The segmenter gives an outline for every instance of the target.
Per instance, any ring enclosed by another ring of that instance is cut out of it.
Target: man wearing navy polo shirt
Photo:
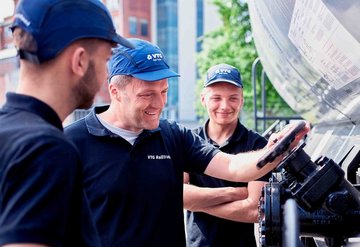
[[[116,33],[110,14],[104,5],[99,0],[21,0],[17,6],[12,27],[14,42],[20,56],[20,70],[18,87],[15,93],[7,93],[6,103],[0,110],[0,227],[0,246],[19,247],[54,246],[58,247],[91,246],[99,246],[95,238],[93,222],[89,213],[89,208],[82,189],[82,173],[80,163],[80,156],[75,146],[67,140],[63,133],[62,122],[75,108],[91,106],[94,96],[107,76],[106,63],[111,55],[111,50],[116,42],[131,46],[128,42]],[[82,228],[83,220],[87,221]]]
[[[262,176],[275,167],[278,160],[259,170],[255,166],[256,162],[267,150],[235,156],[223,153],[218,150],[184,127],[176,123],[158,119],[167,101],[168,78],[179,76],[166,63],[164,55],[158,46],[143,40],[129,39],[136,48],[132,49],[122,47],[116,48],[109,64],[109,91],[111,99],[111,106],[96,107],[89,115],[66,128],[65,132],[78,148],[82,155],[85,191],[89,201],[102,246],[106,247],[125,246],[139,247],[144,246],[168,247],[185,246],[185,234],[183,218],[183,172],[203,173],[235,181],[249,181]],[[299,134],[296,144],[308,129]]]
[[[264,182],[269,180],[269,176],[265,176],[258,180],[247,183],[233,182],[220,179],[201,174],[184,173],[184,208],[188,209],[186,217],[187,246],[191,247],[212,246],[256,247],[256,241],[254,235],[254,222],[258,222],[258,204]],[[244,104],[243,91],[243,85],[239,71],[233,66],[226,64],[218,64],[208,69],[204,82],[204,88],[201,94],[201,103],[206,108],[209,118],[203,126],[193,130],[209,143],[217,147],[224,152],[232,154],[260,149],[266,146],[267,140],[258,134],[249,130],[241,124],[238,118]]]

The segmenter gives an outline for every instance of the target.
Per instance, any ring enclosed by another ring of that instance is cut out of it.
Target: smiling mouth
[[[156,112],[151,112],[145,111],[146,114],[149,115],[153,116],[156,115]]]

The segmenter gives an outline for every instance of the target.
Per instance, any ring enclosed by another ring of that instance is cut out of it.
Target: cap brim
[[[175,77],[179,77],[180,75],[173,71],[169,69],[161,69],[163,70],[159,70],[141,73],[132,74],[132,76],[141,80],[148,81],[156,81],[168,78]]]
[[[243,85],[238,83],[231,80],[229,80],[218,78],[220,79],[213,80],[205,84],[204,87],[207,87],[215,83],[220,82],[226,82],[231,84],[237,87],[242,88],[243,88]]]
[[[120,35],[116,33],[113,38],[112,40],[116,43],[117,43],[128,48],[134,49],[135,47],[132,43],[125,38],[121,37]]]

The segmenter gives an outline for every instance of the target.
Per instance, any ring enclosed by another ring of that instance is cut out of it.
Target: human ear
[[[244,103],[244,99],[243,94],[241,94],[240,103],[241,108],[243,108]]]
[[[75,48],[74,52],[72,53],[71,60],[71,69],[73,72],[75,74],[81,77],[84,76],[88,68],[89,64],[89,56],[84,48],[79,46],[80,47]]]
[[[206,97],[204,93],[201,93],[200,97],[201,95],[201,103],[203,107],[206,107]]]
[[[121,101],[121,95],[118,89],[114,84],[110,83],[108,87],[109,93],[112,99],[113,98],[117,100],[117,101]]]
[[[203,88],[200,95],[201,99],[201,103],[203,107],[206,107],[206,102],[207,88]]]

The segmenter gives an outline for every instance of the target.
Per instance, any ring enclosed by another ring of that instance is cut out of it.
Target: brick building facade
[[[151,41],[151,0],[103,0],[104,3],[108,8],[112,16],[118,33],[125,37],[135,37]],[[5,18],[3,22],[0,22],[0,106],[4,103],[6,91],[13,91],[16,89],[18,78],[19,62],[16,56],[16,51],[12,42],[12,34],[9,27],[13,18],[11,16]],[[96,96],[94,104],[105,104],[110,101],[107,89],[107,84],[106,81],[100,91]],[[14,0],[14,7],[18,1],[19,0]]]

